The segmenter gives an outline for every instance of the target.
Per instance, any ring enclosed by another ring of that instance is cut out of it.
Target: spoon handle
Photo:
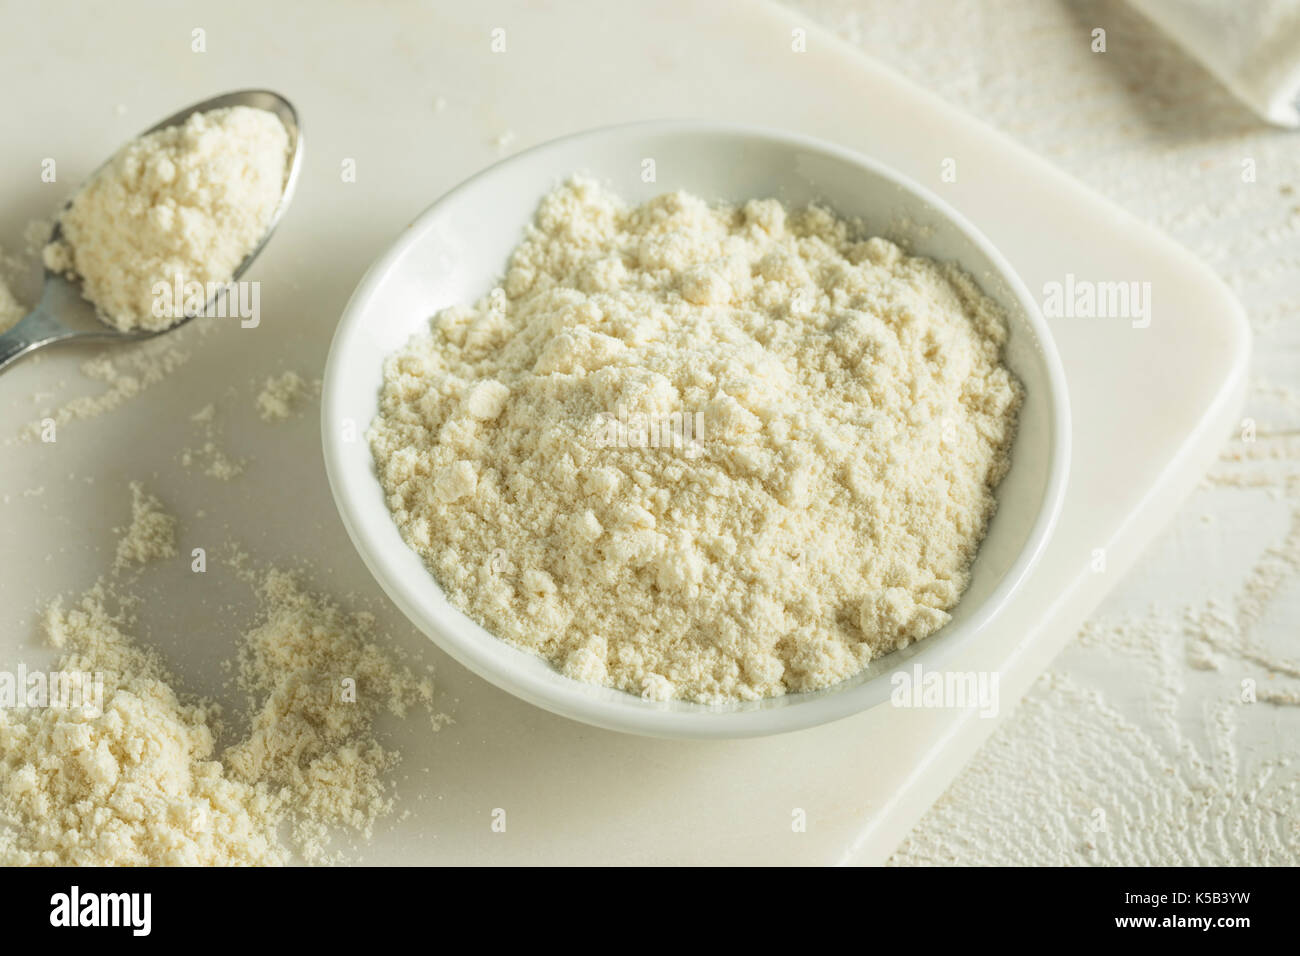
[[[38,305],[21,320],[17,325],[0,335],[0,373],[22,356],[43,346],[76,334],[52,317],[43,307],[43,303]]]

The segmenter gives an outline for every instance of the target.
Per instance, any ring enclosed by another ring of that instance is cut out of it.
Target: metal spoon
[[[46,269],[41,297],[35,307],[13,328],[0,335],[0,372],[22,356],[47,345],[65,341],[138,341],[174,330],[196,316],[185,315],[166,329],[125,331],[117,329],[98,316],[92,303],[82,296],[79,284]],[[290,135],[291,149],[288,170],[280,200],[262,238],[235,269],[231,282],[241,276],[266,245],[292,198],[300,171],[303,139],[297,113],[289,101],[275,93],[263,90],[245,90],[225,94],[195,104],[169,117],[141,134],[146,135],[184,122],[191,114],[235,106],[248,106],[273,112],[281,121]],[[51,235],[51,242],[62,234],[57,222]],[[223,293],[219,289],[212,301]]]

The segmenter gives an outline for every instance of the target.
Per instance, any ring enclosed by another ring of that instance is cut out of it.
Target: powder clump
[[[132,493],[132,521],[124,537],[117,544],[115,567],[120,569],[133,563],[142,564],[176,555],[175,539],[176,519],[164,510],[162,504],[157,498],[146,492],[140,482],[131,482],[129,486]]]
[[[263,421],[272,422],[284,421],[296,414],[306,391],[306,383],[295,371],[287,371],[277,376],[269,377],[266,381],[264,387],[257,397],[256,402],[259,415]]]
[[[393,808],[384,774],[397,763],[399,754],[382,746],[373,736],[372,726],[382,710],[402,718],[413,705],[432,705],[432,681],[416,678],[379,645],[375,619],[367,613],[348,614],[334,604],[304,591],[291,574],[271,569],[257,584],[264,617],[245,637],[239,651],[239,682],[250,696],[251,725],[245,738],[225,752],[230,774],[240,780],[267,783],[294,809],[292,824],[295,843],[310,863],[323,861],[331,827],[348,827],[369,838],[375,821]]]
[[[286,862],[289,856],[277,837],[278,801],[266,788],[228,778],[216,757],[218,710],[209,701],[181,699],[158,656],[138,647],[124,630],[126,617],[111,608],[110,595],[99,585],[68,609],[56,603],[46,611],[44,626],[48,641],[63,652],[56,666],[59,672],[102,676],[102,707],[56,706],[20,710],[0,709],[0,861],[6,865],[254,865]]]
[[[723,702],[823,688],[943,626],[967,584],[970,564],[996,505],[993,490],[1007,469],[1022,389],[1000,359],[1008,329],[1002,310],[957,268],[914,256],[817,206],[791,211],[772,199],[718,207],[680,191],[631,207],[590,181],[575,179],[544,198],[499,287],[475,305],[447,308],[387,363],[380,409],[368,435],[389,506],[407,542],[422,556],[453,603],[504,639],[548,659],[567,675],[650,697]]]
[[[245,568],[240,575],[256,587],[260,611],[255,625],[237,639],[240,684],[249,696],[243,730],[224,750],[219,743],[227,731],[218,704],[182,693],[160,657],[134,640],[128,598],[120,598],[101,581],[68,608],[57,600],[44,613],[44,634],[60,655],[51,674],[63,674],[77,692],[23,706],[0,706],[0,865],[252,865],[335,862],[329,843],[340,830],[369,836],[377,819],[392,810],[390,771],[398,755],[378,741],[375,724],[382,712],[403,716],[414,706],[431,707],[432,680],[417,677],[382,648],[374,617],[346,613],[331,601],[306,591],[292,574],[272,569],[259,574]],[[144,532],[148,547],[128,546],[131,560],[145,561],[169,554],[173,519],[163,528],[157,501],[132,484],[134,519],[124,543]]]

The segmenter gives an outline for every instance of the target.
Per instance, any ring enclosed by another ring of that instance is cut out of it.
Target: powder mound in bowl
[[[83,186],[60,217],[61,237],[43,248],[46,268],[80,279],[83,294],[111,324],[124,331],[165,329],[179,321],[192,294],[186,284],[199,282],[205,291],[197,297],[199,305],[208,299],[206,290],[229,282],[239,264],[263,238],[282,196],[291,144],[288,132],[275,114],[254,108],[239,106],[190,115],[184,123],[151,133],[127,144]],[[168,286],[168,295],[156,294],[156,284]],[[178,281],[183,292],[179,301],[173,292]]]
[[[574,678],[650,697],[726,702],[815,690],[849,677],[873,659],[938,631],[967,586],[971,563],[996,505],[993,491],[1008,467],[1022,388],[1002,362],[1006,317],[969,276],[953,266],[914,256],[817,206],[791,211],[772,199],[716,207],[680,191],[632,208],[590,181],[575,179],[545,197],[500,286],[476,305],[448,308],[386,363],[380,411],[367,434],[387,501],[400,530],[456,605],[501,638],[542,656]]]

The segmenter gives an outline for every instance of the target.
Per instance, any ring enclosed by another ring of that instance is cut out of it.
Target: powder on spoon
[[[197,282],[205,290],[229,283],[237,267],[263,238],[281,198],[291,144],[288,131],[273,113],[254,108],[239,106],[193,114],[182,124],[151,133],[127,144],[83,186],[60,217],[61,238],[48,244],[42,254],[47,269],[80,278],[83,295],[95,305],[100,315],[122,331],[166,329],[181,318],[189,291],[179,303],[171,291]]]

